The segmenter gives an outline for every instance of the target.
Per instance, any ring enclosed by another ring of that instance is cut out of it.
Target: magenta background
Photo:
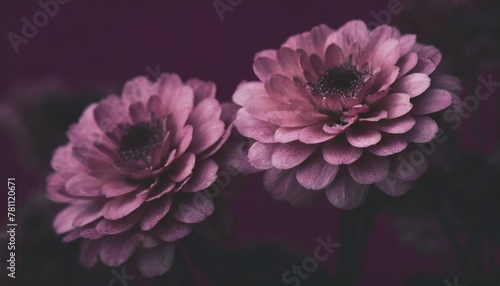
[[[83,1],[73,0],[61,7],[58,14],[48,22],[28,44],[21,44],[17,56],[13,51],[6,36],[8,32],[20,33],[22,16],[30,17],[41,8],[33,1],[0,1],[0,96],[18,79],[37,79],[48,76],[61,76],[74,86],[103,85],[121,86],[125,81],[133,77],[146,74],[146,67],[159,65],[162,72],[177,72],[184,80],[194,76],[217,83],[219,100],[228,100],[240,80],[253,80],[252,62],[255,52],[269,48],[277,48],[288,36],[308,30],[314,26],[323,23],[336,27],[351,19],[373,20],[370,11],[385,8],[389,0],[338,1],[312,0],[245,0],[232,12],[224,13],[225,19],[222,23],[209,0],[117,1],[88,0]],[[281,241],[310,255],[317,244],[315,238],[330,235],[338,242],[338,212],[325,201],[312,208],[295,209],[284,203],[273,200],[254,179],[248,186],[245,193],[232,201],[237,225],[234,237],[229,244],[233,246],[250,245],[254,242],[268,240]],[[361,285],[403,285],[408,276],[423,271],[442,271],[433,257],[422,256],[411,248],[400,244],[397,235],[388,218],[380,215],[376,221],[375,230],[369,240],[362,271]],[[10,175],[17,176],[18,190],[28,190],[37,184],[35,175],[25,170],[12,151],[14,147],[11,141],[2,134],[0,142],[2,147],[1,180]],[[321,265],[333,272],[336,259],[335,255]],[[469,137],[465,145],[475,147],[474,137]],[[497,141],[488,140],[487,150],[491,151]],[[473,129],[472,123],[468,119],[462,128]],[[497,137],[498,125],[493,125],[493,136]],[[492,104],[488,108],[492,112],[496,105]]]

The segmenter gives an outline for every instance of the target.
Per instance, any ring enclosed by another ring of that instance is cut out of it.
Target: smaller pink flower
[[[77,124],[73,125],[68,132],[69,143],[57,149],[52,160],[53,173],[47,178],[47,195],[50,199],[68,205],[55,217],[54,226],[57,233],[66,235],[63,240],[68,241],[83,237],[81,260],[86,267],[94,265],[98,258],[104,263],[113,267],[122,264],[135,253],[139,269],[143,275],[150,277],[165,273],[172,264],[175,250],[174,243],[195,230],[212,235],[218,231],[228,235],[231,218],[220,195],[232,185],[218,183],[218,176],[227,168],[229,163],[239,159],[237,137],[231,135],[234,104],[220,105],[215,98],[215,87],[213,83],[193,79],[183,83],[176,74],[163,74],[155,83],[144,77],[138,77],[127,83],[120,97],[114,95],[88,107]],[[237,166],[241,172],[246,167],[244,160]]]

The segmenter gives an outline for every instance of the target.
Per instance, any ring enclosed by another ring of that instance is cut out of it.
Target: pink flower
[[[120,265],[136,253],[139,270],[147,277],[164,274],[171,266],[174,255],[174,243],[187,235],[196,227],[202,233],[212,234],[217,230],[227,234],[228,216],[219,194],[229,183],[220,184],[216,181],[221,169],[226,168],[229,161],[238,157],[235,141],[231,137],[231,118],[235,109],[232,104],[220,105],[215,98],[215,84],[193,79],[184,84],[176,74],[164,74],[154,84],[144,77],[137,77],[126,84],[121,97],[112,95],[98,103],[90,105],[84,112],[78,123],[72,126],[68,132],[69,143],[57,149],[52,160],[53,173],[47,178],[47,195],[51,200],[68,204],[55,218],[54,227],[58,234],[65,233],[64,242],[84,237],[81,254],[82,263],[89,267],[95,264],[98,258],[110,267]],[[245,167],[243,162],[238,167]]]
[[[434,72],[441,59],[441,54],[436,48],[417,43],[415,35],[401,35],[397,29],[383,25],[370,32],[363,21],[350,21],[338,30],[333,30],[323,24],[310,31],[290,37],[278,50],[267,50],[257,53],[254,60],[254,72],[261,81],[241,83],[232,97],[234,102],[242,106],[234,123],[241,134],[255,140],[248,153],[248,157],[252,166],[266,171],[264,181],[265,188],[278,200],[285,200],[296,206],[307,205],[326,193],[329,200],[334,206],[344,209],[356,208],[365,200],[369,185],[374,184],[389,195],[401,195],[406,192],[428,167],[425,155],[417,165],[408,166],[408,160],[417,143],[424,143],[433,140],[438,132],[438,124],[430,116],[448,107],[457,96],[453,92],[461,87],[457,79],[447,76],[435,76]]]

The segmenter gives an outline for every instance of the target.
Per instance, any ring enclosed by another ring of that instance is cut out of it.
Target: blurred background
[[[93,269],[85,269],[78,263],[78,242],[63,244],[51,229],[51,221],[61,206],[48,202],[44,196],[44,183],[53,149],[66,142],[65,130],[76,121],[85,107],[109,94],[119,94],[124,83],[135,76],[146,75],[153,79],[161,72],[176,72],[185,80],[195,77],[216,82],[218,100],[228,101],[240,81],[257,79],[252,70],[253,55],[260,50],[278,47],[291,35],[303,32],[323,23],[335,28],[352,19],[362,19],[371,25],[386,24],[396,26],[406,33],[415,33],[419,42],[435,45],[444,53],[441,69],[460,78],[465,88],[461,96],[475,106],[464,113],[453,138],[455,154],[452,165],[445,171],[431,171],[411,193],[393,200],[381,196],[373,198],[378,211],[370,215],[374,223],[367,235],[358,285],[446,285],[464,276],[475,277],[470,285],[487,285],[499,271],[499,194],[500,84],[490,86],[491,97],[473,102],[477,87],[489,78],[500,82],[500,0],[361,0],[357,1],[337,0],[213,1],[209,0],[87,1],[67,0],[34,31],[23,31],[24,17],[30,21],[42,8],[37,1],[0,1],[0,119],[1,181],[6,182],[8,177],[16,177],[18,226],[17,239],[17,283],[6,277],[5,261],[6,237],[0,235],[1,285],[121,285],[118,281],[112,282],[117,273],[101,265]],[[282,273],[312,254],[320,238],[339,241],[339,212],[325,200],[313,207],[296,209],[283,202],[275,202],[259,183],[260,175],[254,175],[241,195],[231,200],[236,226],[233,238],[223,246],[198,259],[215,261],[226,267],[227,271],[212,271],[205,265],[191,266],[200,285],[289,285],[281,281]],[[332,285],[338,257],[333,253],[302,285]],[[5,231],[7,191],[5,187],[0,193],[0,230]],[[161,278],[146,280],[136,277],[128,285],[165,285]],[[464,275],[459,259],[471,267]],[[126,272],[138,276],[137,271],[131,265]],[[444,204],[434,204],[437,195]]]

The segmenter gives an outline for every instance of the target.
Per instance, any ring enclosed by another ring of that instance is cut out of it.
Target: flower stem
[[[490,240],[488,243],[488,256],[492,283],[492,285],[496,285],[499,284],[500,280],[498,278],[498,273],[500,272],[495,262],[494,251],[494,246],[492,246],[492,242]]]
[[[466,253],[463,250],[457,238],[457,234],[453,226],[453,224],[444,210],[445,208],[443,203],[443,208],[438,210],[437,210],[440,220],[442,226],[448,238],[453,252],[458,263],[458,269],[461,277],[465,280],[466,285],[470,283],[471,279],[471,273]]]
[[[175,256],[173,264],[170,270],[164,275],[152,279],[152,286],[168,285],[175,286],[196,286],[200,285],[194,277],[192,267],[190,267],[188,259],[189,259],[185,254],[180,243],[177,246],[177,252]]]
[[[340,237],[339,258],[337,268],[336,279],[339,285],[349,286],[353,286],[357,284],[358,267],[359,263],[358,262],[358,238],[359,226],[361,215],[361,211],[359,208],[351,211],[341,211],[340,218]]]

